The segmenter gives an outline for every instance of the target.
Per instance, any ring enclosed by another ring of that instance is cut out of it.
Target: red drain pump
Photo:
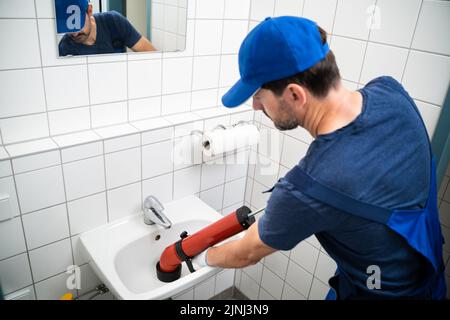
[[[191,272],[195,271],[192,264],[191,259],[210,247],[241,232],[248,229],[255,221],[255,215],[263,211],[264,209],[259,210],[253,213],[248,207],[243,206],[230,214],[195,233],[190,235],[185,231],[180,235],[181,239],[175,243],[167,247],[163,252],[156,266],[158,280],[165,282],[173,282],[181,277],[182,262],[186,262],[188,267]]]

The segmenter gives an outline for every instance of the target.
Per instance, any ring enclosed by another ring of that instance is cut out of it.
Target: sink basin
[[[157,225],[148,226],[144,224],[142,214],[127,217],[82,234],[80,238],[83,247],[89,259],[89,263],[97,275],[118,299],[146,300],[155,299],[166,299],[203,281],[221,271],[219,268],[205,267],[200,269],[194,264],[196,272],[191,273],[183,262],[181,278],[171,283],[165,283],[158,280],[156,274],[156,266],[161,254],[166,247],[179,240],[181,232],[185,231],[192,234],[223,217],[217,212],[195,196],[191,196],[165,204],[164,214],[172,221],[172,228],[166,229]]]

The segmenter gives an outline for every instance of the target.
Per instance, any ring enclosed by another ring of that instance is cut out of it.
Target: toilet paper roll
[[[217,129],[204,135],[203,142],[203,154],[208,157],[212,157],[231,151],[244,147],[253,146],[259,144],[260,134],[258,128],[254,125],[238,125],[236,127],[224,130],[225,129]]]

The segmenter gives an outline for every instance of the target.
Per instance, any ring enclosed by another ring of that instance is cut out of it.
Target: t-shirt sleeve
[[[110,14],[111,13],[116,30],[119,34],[122,39],[124,44],[129,48],[133,47],[140,39],[142,36],[128,20],[128,19],[119,13],[111,10]]]
[[[336,217],[332,217],[326,214],[322,214],[314,209],[308,202],[310,201],[315,202],[314,200],[305,196],[296,196],[293,191],[285,187],[288,182],[279,182],[273,190],[268,202],[264,215],[258,221],[258,230],[260,238],[266,245],[278,250],[291,250],[300,242],[314,234],[333,228],[337,223]],[[305,202],[300,198],[305,197]]]

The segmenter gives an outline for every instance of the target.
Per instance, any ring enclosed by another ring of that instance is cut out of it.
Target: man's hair
[[[269,82],[263,85],[262,88],[272,91],[275,95],[280,96],[288,85],[294,83],[302,86],[309,90],[315,97],[321,98],[326,97],[331,88],[335,88],[340,79],[340,73],[336,63],[335,57],[332,51],[330,50],[325,58],[312,67],[295,75],[282,79]],[[327,41],[327,34],[322,28],[318,27],[324,45]]]

